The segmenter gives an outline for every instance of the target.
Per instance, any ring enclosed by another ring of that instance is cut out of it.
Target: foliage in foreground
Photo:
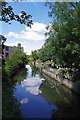
[[[0,2],[0,9],[1,7],[0,12],[1,12],[0,17],[0,21],[4,21],[3,22],[11,24],[12,21],[16,21],[20,23],[21,24],[28,25],[26,26],[31,27],[32,23],[33,25],[31,18],[32,16],[28,14],[24,11],[21,11],[21,13],[19,15],[15,13],[14,12],[12,7],[6,2]],[[16,4],[15,2],[14,4]]]

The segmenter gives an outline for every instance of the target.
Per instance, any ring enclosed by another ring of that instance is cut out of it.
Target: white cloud
[[[22,39],[31,40],[45,40],[45,36],[40,34],[36,32],[31,31],[29,32],[22,32],[19,34],[13,32],[9,32],[7,35],[7,37],[11,37],[12,36],[18,39]]]
[[[33,40],[35,41],[36,39],[36,41],[45,40],[45,36],[44,33],[47,32],[46,28],[46,24],[35,22],[34,23],[32,26],[32,28],[26,27],[25,28],[25,32],[23,29],[20,33],[10,32],[5,36],[8,37],[15,37],[16,39],[20,39]]]
[[[12,43],[8,42],[5,43],[5,45],[12,46],[17,46],[19,42],[20,44],[21,42],[21,46],[24,48],[24,52],[28,52],[27,46],[26,43],[27,42],[21,41],[14,42],[14,40]],[[30,50],[29,53],[30,55]]]
[[[21,42],[21,46],[24,48],[24,52],[25,52],[30,55],[32,50],[33,52],[36,48],[36,50],[41,48],[42,44],[44,44],[43,40],[40,44],[40,41],[38,44],[38,41],[35,41],[34,43],[34,40],[32,44],[32,41],[28,42],[30,41],[20,40],[21,41],[17,40],[17,41],[12,40],[12,41],[8,39],[5,43],[5,45],[12,46],[17,46],[19,42],[20,44]]]
[[[14,32],[10,32],[5,36],[12,37],[10,36],[15,36],[15,33]]]
[[[28,52],[26,53],[30,55],[31,53],[31,51],[36,50],[41,48],[44,43],[46,38],[44,34],[47,30],[46,29],[45,27],[48,25],[41,23],[37,22],[33,22],[35,23],[33,24],[31,29],[28,27],[27,26],[23,29],[22,30],[20,33],[14,32],[10,32],[6,35],[4,36],[7,37],[7,40],[5,44],[10,46],[14,46],[15,44],[15,46],[19,43],[21,43],[22,47],[24,47],[24,52]]]
[[[26,26],[26,30],[29,31],[42,32],[46,32],[47,31],[46,28],[46,24],[35,22],[34,22],[31,28],[30,30],[30,28]]]

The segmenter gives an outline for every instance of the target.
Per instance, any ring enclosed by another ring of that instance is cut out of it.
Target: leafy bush
[[[15,51],[14,51],[13,55],[9,58],[6,58],[5,63],[5,71],[7,75],[11,75],[10,74],[12,71],[13,70],[19,66],[23,66],[28,63],[27,55],[21,51],[17,51],[19,50]]]

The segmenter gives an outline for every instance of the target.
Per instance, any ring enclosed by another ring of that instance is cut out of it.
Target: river
[[[25,79],[22,80],[16,83],[14,90],[13,96],[17,99],[17,101],[20,105],[20,109],[22,113],[22,117],[25,118],[48,118],[52,119],[57,118],[80,118],[80,106],[79,108],[80,102],[80,96],[75,93],[74,93],[65,87],[54,80],[52,80],[46,76],[42,75],[38,72],[38,70],[33,67],[31,69],[30,65],[26,65],[26,67],[28,70],[26,74],[25,75]],[[20,79],[20,76],[17,75],[17,78]]]
[[[2,117],[2,62],[0,58],[0,120]]]

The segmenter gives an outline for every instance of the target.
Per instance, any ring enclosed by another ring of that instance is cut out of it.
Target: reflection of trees
[[[78,95],[74,96],[74,94],[69,91],[71,90],[69,90],[63,86],[58,83],[57,84],[54,80],[55,83],[52,83],[52,85],[50,85],[51,81],[49,84],[49,80],[47,81],[45,81],[40,85],[39,90],[42,91],[40,94],[44,99],[48,101],[49,104],[53,104],[57,105],[58,109],[57,113],[56,111],[55,113],[55,117],[53,113],[52,115],[52,118],[61,118],[59,117],[68,118],[66,117],[71,118],[75,117],[74,118],[80,117],[79,116],[80,113],[79,110],[80,112],[79,107],[80,101],[80,97],[76,96]],[[54,114],[54,111],[53,112]]]
[[[2,115],[3,119],[14,119],[12,118],[17,119],[21,117],[21,111],[19,109],[19,105],[16,100],[13,96],[14,85],[13,84],[9,84],[9,86],[3,86],[3,91],[2,96],[3,94],[2,99],[3,97],[2,106],[3,106],[2,109]],[[5,87],[5,88],[4,89],[4,87]]]
[[[22,68],[24,69],[19,71],[18,72],[14,77],[13,75],[13,81],[14,81],[19,83],[25,79],[26,79],[28,72],[26,68]]]
[[[2,117],[2,68],[1,67],[2,65],[1,64],[3,63],[0,63],[0,120]],[[1,62],[1,58],[0,61]]]
[[[35,77],[38,72],[37,68],[32,65],[31,64],[32,72],[32,77]]]
[[[3,99],[2,104],[3,105],[2,109],[2,113],[3,115],[2,114],[3,119],[21,119],[21,113],[20,108],[19,110],[20,105],[17,101],[15,97],[13,95],[13,91],[14,93],[15,86],[17,82],[20,82],[26,78],[27,72],[26,74],[26,69],[22,69],[24,70],[20,70],[12,79],[11,78],[7,84],[7,82],[3,83],[3,87],[2,85],[3,89],[2,96]]]

